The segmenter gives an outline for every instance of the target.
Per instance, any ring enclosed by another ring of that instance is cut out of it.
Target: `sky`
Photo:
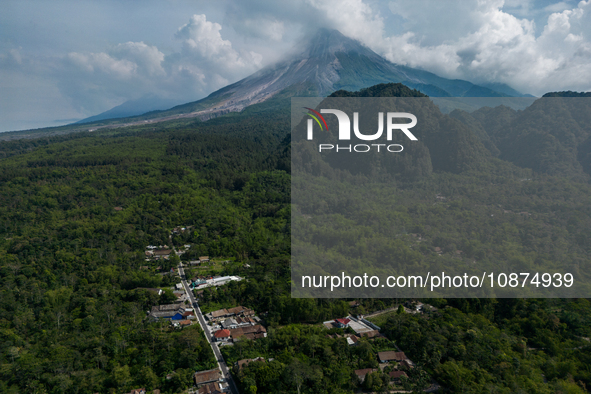
[[[61,125],[100,113],[129,100],[153,96],[185,102],[195,101],[280,59],[308,34],[322,27],[333,28],[359,41],[394,63],[425,69],[444,77],[465,79],[475,83],[493,82],[504,83],[522,92],[540,96],[546,92],[564,90],[591,91],[591,1],[504,0],[291,0],[287,2],[272,0],[144,0],[140,1],[36,0],[0,0],[0,132]]]

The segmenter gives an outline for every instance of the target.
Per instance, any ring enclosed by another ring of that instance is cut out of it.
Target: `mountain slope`
[[[321,29],[302,46],[303,50],[273,65],[266,67],[251,75],[233,84],[227,86],[213,93],[201,100],[177,106],[165,111],[157,111],[143,115],[137,120],[157,119],[161,118],[196,117],[205,120],[232,112],[238,112],[249,106],[267,101],[271,98],[302,96],[326,96],[339,89],[357,90],[381,83],[402,83],[433,97],[510,97],[504,92],[515,92],[504,85],[503,92],[462,80],[450,80],[426,71],[404,66],[393,64],[357,41],[347,37],[336,30]]]
[[[308,42],[303,51],[283,61],[267,67],[246,78],[213,93],[205,99],[176,107],[162,114],[201,111],[205,117],[209,113],[222,113],[239,111],[248,106],[265,101],[291,87],[300,86],[292,91],[292,95],[325,96],[339,89],[357,90],[381,83],[401,83],[434,97],[460,96],[465,97],[506,97],[510,95],[482,86],[463,80],[450,80],[426,71],[393,64],[357,41],[347,37],[336,30],[321,29]]]

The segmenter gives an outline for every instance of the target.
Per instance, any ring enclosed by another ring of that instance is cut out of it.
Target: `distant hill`
[[[591,92],[580,92],[566,91],[563,91],[559,92],[549,92],[543,95],[543,97],[591,97]]]
[[[522,111],[517,111],[505,106],[499,106],[494,108],[484,107],[470,113],[459,110],[454,111],[449,115],[460,120],[472,128],[490,152],[502,159],[506,160],[525,168],[530,168],[539,173],[562,176],[583,181],[589,180],[591,173],[591,100],[572,98],[591,97],[588,93],[564,92],[556,92],[547,94]]]
[[[131,117],[141,115],[151,111],[164,110],[168,109],[180,104],[180,100],[169,99],[165,99],[153,96],[147,96],[139,99],[127,101],[109,110],[96,115],[81,120],[74,123],[77,124],[91,123],[109,119],[114,119]]]
[[[524,94],[516,90],[505,84],[499,83],[482,83],[481,86],[485,87],[498,92],[503,93],[509,96],[516,97],[534,97],[533,95],[529,94]]]
[[[380,84],[354,92],[343,90],[336,91],[327,97],[428,97],[428,96],[415,89],[411,89],[400,83],[391,83],[387,84]]]

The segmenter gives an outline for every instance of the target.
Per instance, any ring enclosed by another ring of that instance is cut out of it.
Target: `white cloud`
[[[242,72],[246,69],[255,70],[260,67],[261,57],[255,53],[245,52],[240,52],[234,49],[231,42],[223,39],[220,32],[222,28],[220,24],[208,21],[205,15],[193,15],[188,23],[180,27],[175,36],[182,41],[183,45],[182,53],[185,58],[196,61],[198,65],[212,71],[219,76],[230,76],[238,72]]]
[[[66,57],[66,61],[70,62],[73,66],[81,69],[90,74],[103,74],[120,80],[129,79],[134,76],[138,65],[129,60],[123,59],[122,60],[116,59],[105,53],[98,53],[84,54],[72,52]]]
[[[407,0],[401,0],[391,4],[391,10],[406,18],[411,18],[409,24],[412,30],[402,35],[387,37],[367,44],[393,62],[426,69],[447,77],[468,79],[477,82],[497,82],[506,83],[522,91],[541,95],[550,90],[591,90],[591,62],[589,57],[591,10],[590,1],[581,1],[575,9],[550,14],[540,36],[536,37],[535,23],[531,20],[519,18],[502,10],[503,1],[482,1],[444,2],[422,7],[414,1],[411,6]],[[436,30],[444,33],[440,35],[435,34]]]
[[[378,42],[383,39],[384,23],[382,16],[362,0],[306,0],[309,4],[318,10],[324,13],[325,17],[324,19],[326,24],[340,31],[346,36],[357,39],[367,44]]]
[[[527,93],[542,94],[551,90],[591,90],[591,8],[589,0],[571,6],[565,1],[541,9],[534,9],[536,3],[529,0],[464,0],[460,2],[453,0],[432,1],[428,0],[397,0],[389,2],[389,10],[402,20],[403,32],[397,35],[389,35],[385,33],[390,17],[372,8],[373,3],[361,0],[303,0],[299,3],[312,7],[327,26],[336,28],[346,35],[357,39],[395,63],[426,69],[445,77],[466,79],[476,82],[496,82],[505,83]],[[537,29],[532,15],[551,12]],[[504,9],[521,11],[510,13]]]
[[[225,61],[229,58],[235,61],[238,57],[237,52],[233,50],[231,42],[223,39],[220,34],[221,28],[220,24],[207,21],[205,15],[193,15],[188,23],[180,27],[176,35],[178,38],[182,39],[186,49],[190,52],[194,52],[204,58],[208,59],[216,57],[218,58],[223,57]]]
[[[167,56],[155,46],[148,45],[143,42],[127,42],[116,45],[105,52],[91,53],[72,52],[63,57],[51,71],[61,92],[69,99],[72,106],[83,113],[94,114],[119,104],[130,99],[136,99],[145,95],[155,95],[165,98],[184,99],[188,101],[196,100],[213,91],[237,80],[260,68],[262,56],[254,52],[235,50],[231,42],[222,38],[220,24],[208,21],[205,15],[193,15],[188,23],[180,27],[175,36],[181,43],[181,50]]]
[[[114,55],[121,59],[126,59],[134,62],[138,71],[151,76],[162,76],[166,74],[162,66],[165,57],[163,53],[159,51],[157,47],[147,45],[142,42],[129,42],[117,45],[111,52]]]

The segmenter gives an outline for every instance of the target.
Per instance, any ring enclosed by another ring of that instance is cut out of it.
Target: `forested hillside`
[[[572,92],[563,92],[546,95],[521,112],[504,106],[499,106],[495,108],[483,107],[469,114],[460,110],[453,111],[450,116],[458,119],[477,130],[479,136],[490,152],[502,159],[524,168],[529,168],[536,172],[570,178],[587,182],[591,173],[590,159],[591,135],[590,117],[591,99],[588,94],[576,94]]]
[[[364,386],[359,384],[353,370],[377,367],[376,352],[401,347],[418,365],[405,384],[411,389],[420,389],[435,379],[446,392],[481,393],[584,393],[591,389],[591,305],[588,299],[523,300],[519,299],[424,299],[439,310],[428,314],[392,313],[380,321],[385,338],[353,347],[323,328],[319,323],[351,313],[367,313],[403,303],[401,299],[361,299],[359,308],[352,311],[347,299],[293,299],[290,294],[290,194],[289,117],[287,111],[270,104],[206,122],[173,123],[0,143],[0,393],[125,393],[138,386],[173,394],[191,386],[192,372],[213,368],[216,362],[201,330],[195,326],[178,331],[146,317],[150,306],[172,302],[170,291],[158,296],[146,288],[172,287],[179,278],[166,272],[178,261],[174,256],[168,263],[145,262],[144,247],[170,243],[169,233],[177,226],[191,226],[191,232],[172,242],[193,244],[191,253],[234,261],[219,273],[242,275],[246,280],[203,292],[200,302],[205,309],[245,305],[262,315],[268,328],[268,337],[227,348],[224,353],[229,362],[261,356],[274,361],[249,365],[236,374],[242,393],[351,393],[359,389],[383,390],[383,375],[377,374]],[[547,174],[534,174],[488,155],[482,167],[425,173],[417,182],[396,178],[398,211],[392,212],[398,224],[388,230],[398,238],[382,246],[395,255],[398,263],[434,258],[434,246],[442,248],[442,261],[456,263],[456,250],[463,249],[462,259],[503,259],[520,264],[536,264],[536,259],[569,258],[582,264],[589,261],[589,184],[580,179],[560,179]],[[510,211],[504,219],[480,221],[477,215],[503,215],[502,210]],[[318,224],[310,238],[330,236]],[[427,241],[418,247],[411,234],[420,232]],[[325,199],[329,205],[341,193],[336,188]],[[496,168],[493,176],[483,174],[482,169]],[[435,204],[438,192],[448,200]],[[524,171],[532,179],[523,182]],[[530,215],[519,215],[525,208]]]

